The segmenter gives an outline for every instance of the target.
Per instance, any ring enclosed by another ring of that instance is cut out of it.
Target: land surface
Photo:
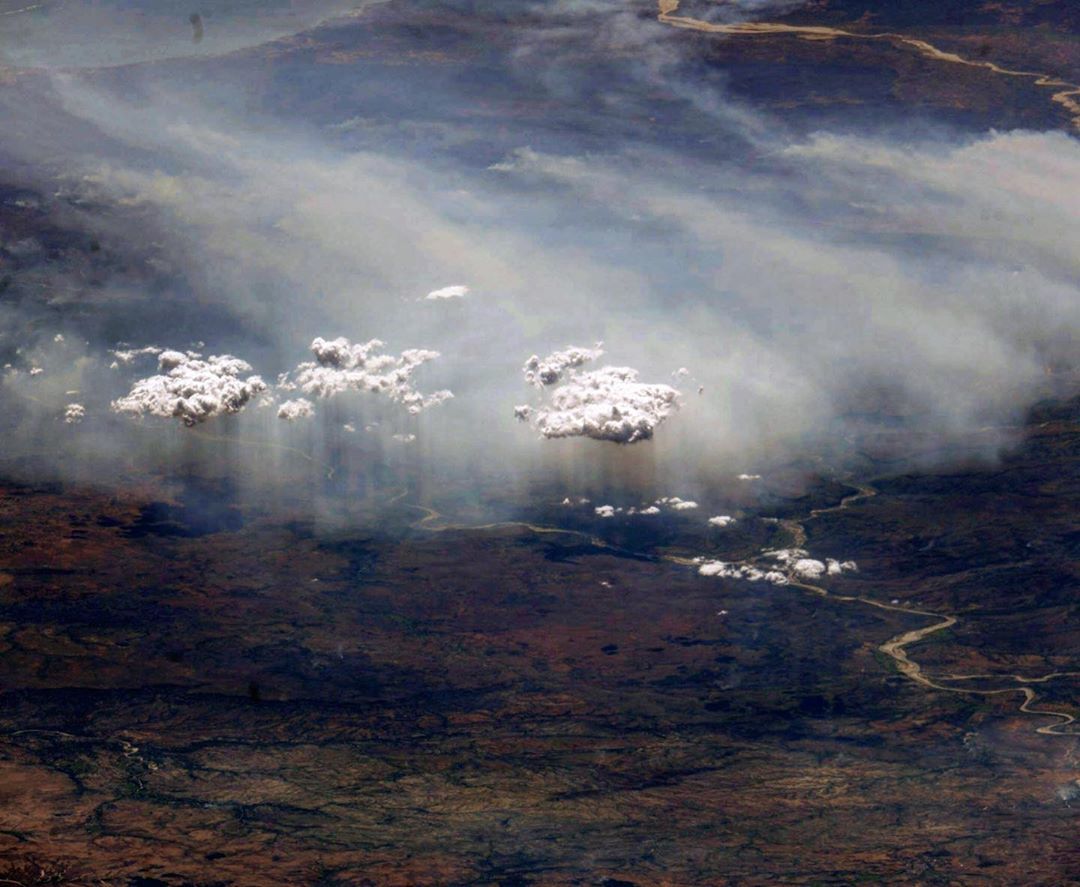
[[[704,0],[659,0],[658,20],[695,36],[709,62],[728,71],[735,94],[799,122],[862,123],[902,110],[963,124],[1014,127],[1054,127],[1076,131],[1080,125],[1080,24],[1074,3],[988,3],[963,0],[947,3],[894,3],[869,0],[827,0],[771,10],[767,5],[758,17],[727,3]]]
[[[33,411],[23,395],[4,390],[0,448],[0,883],[136,887],[287,884],[460,885],[939,884],[1080,885],[1080,742],[1063,716],[1080,714],[1080,531],[1080,400],[1045,400],[1014,428],[1015,445],[996,458],[980,436],[898,463],[919,446],[882,431],[844,473],[797,465],[753,483],[706,490],[700,511],[643,521],[560,506],[561,498],[593,491],[431,489],[354,438],[334,458],[334,521],[283,491],[250,491],[211,466],[243,463],[252,453],[227,419],[182,438],[167,473],[144,467],[166,433],[150,425],[125,432],[131,469],[97,476],[91,447],[51,417],[40,453],[6,447]],[[518,52],[538,25],[527,9],[385,2],[352,20],[204,64],[198,77],[247,89],[254,110],[294,113],[349,150],[388,149],[485,168],[519,148],[586,154],[630,139],[697,158],[725,157],[738,139],[685,96],[629,76],[649,47],[629,44],[598,54],[592,31],[539,62],[580,74],[565,95],[524,76]],[[660,22],[655,2],[632,7],[661,40],[679,40],[679,76],[749,105],[795,131],[1014,127],[1073,131],[1074,116],[1038,78],[928,57],[905,39],[974,60],[1072,83],[1080,77],[1075,3],[876,3],[823,0],[768,17],[790,32],[729,34]],[[165,328],[176,344],[216,331],[220,349],[244,334],[244,320],[194,298],[140,207],[98,204],[41,171],[9,164],[0,191],[0,308],[12,309],[0,360],[28,370],[20,344],[62,326],[105,348]],[[736,560],[800,540],[814,555],[856,559],[860,570],[809,588],[703,578],[687,560],[701,555]],[[317,488],[329,466],[297,449],[277,455]],[[707,23],[724,22],[722,6],[689,0],[668,13]],[[39,72],[0,72],[0,87],[32,98]],[[42,454],[86,482],[43,483]],[[708,530],[706,515],[739,514],[730,530]],[[799,28],[829,28],[861,35],[808,39]],[[158,75],[184,83],[182,63],[160,62]],[[769,163],[740,142],[732,163]],[[897,648],[896,639],[949,620],[948,625]],[[905,674],[901,652],[936,688]],[[123,83],[124,70],[85,75]],[[139,228],[146,242],[109,233]]]
[[[72,884],[808,884],[857,882],[1066,884],[1077,882],[1080,740],[1035,732],[1056,718],[1018,711],[1021,696],[936,692],[905,678],[879,648],[891,637],[930,624],[928,617],[822,598],[804,589],[712,579],[660,556],[696,550],[731,555],[784,541],[789,528],[745,516],[740,534],[709,542],[689,519],[673,518],[650,536],[631,520],[605,522],[575,512],[564,525],[598,534],[598,542],[516,526],[439,530],[402,492],[378,507],[382,518],[343,532],[320,529],[302,517],[246,507],[202,486],[155,504],[144,489],[122,494],[8,483],[0,500],[1,855],[15,867],[37,861]],[[1010,674],[1033,676],[1078,668],[1076,511],[1080,494],[1080,402],[1042,404],[1031,416],[1020,448],[999,462],[944,474],[913,472],[873,479],[878,494],[803,522],[809,549],[857,558],[860,572],[828,580],[829,591],[958,617],[955,625],[906,650],[928,675],[986,674],[973,688],[1004,687]],[[814,483],[799,497],[768,495],[771,512],[794,518],[836,503],[851,487]],[[1076,713],[1077,679],[1066,677],[1036,685],[1040,708]],[[429,503],[446,515],[453,501]]]

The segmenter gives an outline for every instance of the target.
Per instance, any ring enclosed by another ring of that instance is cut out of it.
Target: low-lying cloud
[[[515,408],[515,417],[529,422],[546,438],[586,437],[593,440],[629,444],[652,439],[656,429],[678,408],[678,390],[664,384],[649,384],[638,381],[638,372],[628,367],[607,366],[590,372],[576,373],[554,389],[545,403],[535,407],[526,405]]]
[[[412,415],[451,399],[454,395],[446,389],[427,394],[420,393],[413,385],[413,376],[421,366],[439,357],[439,352],[428,349],[408,349],[396,356],[383,353],[385,343],[376,338],[365,343],[353,344],[343,337],[328,341],[320,337],[312,342],[311,349],[316,360],[302,363],[290,374],[284,374],[278,381],[278,388],[287,391],[298,390],[310,396],[328,399],[349,391],[363,391],[381,395],[402,406]]]
[[[239,412],[256,396],[266,390],[267,384],[258,375],[243,375],[253,373],[251,365],[240,359],[227,355],[204,357],[196,353],[165,350],[158,355],[158,374],[138,380],[128,394],[111,402],[115,412],[137,416],[148,415],[178,419],[187,426],[193,426],[219,415]]]

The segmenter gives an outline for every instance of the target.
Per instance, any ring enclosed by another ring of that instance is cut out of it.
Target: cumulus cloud
[[[717,516],[711,517],[707,520],[708,525],[723,528],[731,525],[737,521],[734,517],[727,515],[719,515]]]
[[[299,398],[284,401],[280,404],[277,413],[278,418],[292,422],[301,419],[311,418],[314,414],[314,406],[311,401],[305,398]]]
[[[653,504],[642,506],[626,506],[602,505],[595,508],[595,513],[601,517],[612,517],[616,514],[650,516],[661,514],[665,508],[677,511],[692,510],[698,507],[698,503],[676,497],[664,497],[656,500]],[[566,496],[561,504],[565,506],[572,506],[576,504],[584,505],[590,503],[587,498],[579,498],[577,502]]]
[[[608,366],[594,371],[571,374],[567,380],[553,390],[546,404],[537,407],[521,406],[514,409],[518,420],[528,421],[546,438],[586,437],[597,440],[628,444],[652,438],[656,430],[678,407],[678,390],[664,384],[650,384],[638,382],[638,372],[627,367]]]
[[[83,405],[76,403],[70,403],[65,407],[64,416],[64,422],[67,424],[80,424],[85,417],[86,411]]]
[[[656,499],[651,507],[658,513],[661,509],[660,506],[666,507],[672,510],[681,511],[697,509],[699,506],[697,502],[692,500],[685,500],[677,496],[667,496]]]
[[[451,285],[429,292],[425,298],[433,301],[464,298],[470,291],[470,287],[463,285]]]
[[[824,561],[811,557],[805,549],[789,548],[764,551],[762,557],[772,562],[768,564],[757,564],[751,561],[731,562],[701,557],[695,559],[699,574],[703,576],[736,579],[754,582],[763,581],[776,585],[787,585],[792,582],[815,581],[827,576],[834,576],[857,570],[856,562],[850,560],[842,561],[829,557]]]
[[[134,415],[149,415],[177,418],[188,426],[194,426],[218,415],[240,412],[252,398],[266,390],[266,385],[258,375],[241,376],[252,372],[252,367],[241,359],[227,355],[203,358],[197,353],[165,350],[158,355],[158,374],[137,381],[128,394],[113,401],[111,405],[114,411]]]
[[[857,571],[857,565],[855,561],[851,560],[839,561],[833,558],[826,558],[826,564],[827,568],[826,571],[828,575],[839,575],[845,572],[853,571]]]
[[[285,374],[279,380],[278,387],[284,390],[299,390],[305,394],[325,399],[337,396],[346,391],[366,391],[382,395],[401,405],[411,414],[417,414],[430,407],[440,404],[454,396],[449,390],[441,390],[425,395],[415,389],[412,377],[422,365],[439,357],[439,352],[425,349],[407,349],[397,356],[381,352],[385,343],[377,339],[355,345],[342,337],[328,341],[320,337],[312,342],[311,349],[316,360],[300,364],[291,375]]]
[[[843,573],[857,570],[857,564],[850,560],[840,561],[833,558],[828,558],[824,561],[811,557],[806,550],[797,548],[779,549],[765,552],[766,555],[788,570],[790,574],[796,578],[810,580],[819,579],[826,575],[839,575]]]
[[[764,570],[750,564],[729,562],[699,558],[698,563],[698,573],[703,576],[736,579],[753,582],[764,581],[777,585],[783,585],[788,584],[789,580],[785,574],[777,570]]]
[[[603,355],[602,343],[597,342],[592,349],[574,346],[570,346],[563,350],[553,352],[542,359],[537,355],[532,355],[523,366],[523,373],[527,383],[538,388],[552,385],[558,382],[567,370],[575,369],[597,359]]]

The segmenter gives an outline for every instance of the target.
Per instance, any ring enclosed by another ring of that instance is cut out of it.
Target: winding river
[[[1055,719],[1055,723],[1045,724],[1035,728],[1038,734],[1071,736],[1080,734],[1069,728],[1077,719],[1073,714],[1032,707],[1038,698],[1030,684],[1045,683],[1056,678],[1080,676],[1080,671],[1054,672],[1034,677],[1017,675],[951,674],[932,677],[925,674],[919,664],[909,656],[907,649],[936,633],[951,628],[959,622],[958,616],[882,602],[863,595],[836,594],[820,586],[800,581],[789,573],[789,587],[797,588],[836,602],[859,604],[908,616],[921,616],[935,620],[928,625],[903,632],[888,639],[876,648],[891,659],[900,674],[926,689],[967,695],[994,696],[1016,693],[1024,697],[1018,710],[1024,714]],[[518,527],[540,534],[559,534],[583,538],[595,547],[619,553],[696,568],[699,562],[691,558],[672,555],[652,555],[630,551],[610,544],[598,537],[584,531],[536,525],[521,521],[505,521],[478,525],[441,523],[442,515],[430,506],[408,505],[424,514],[412,526],[429,532],[474,531]],[[813,510],[801,521],[782,521],[782,525],[791,534],[793,547],[802,547],[806,539],[805,523],[826,514],[846,509],[854,503],[876,496],[878,492],[870,485],[855,485],[856,492],[843,498],[836,506]],[[950,682],[961,682],[974,680],[1010,681],[1013,686],[1001,686],[988,689],[950,686]],[[403,492],[390,501],[405,498]]]
[[[715,34],[749,37],[776,35],[789,35],[812,41],[829,41],[845,39],[886,42],[898,47],[911,50],[928,60],[982,69],[1004,76],[1031,80],[1037,86],[1055,90],[1050,97],[1051,101],[1061,106],[1070,117],[1073,129],[1080,130],[1080,84],[1068,82],[1054,75],[1041,72],[1004,67],[990,61],[969,59],[955,53],[942,50],[923,40],[894,32],[861,32],[829,27],[765,22],[714,23],[678,14],[681,0],[658,0],[658,21],[673,27]]]

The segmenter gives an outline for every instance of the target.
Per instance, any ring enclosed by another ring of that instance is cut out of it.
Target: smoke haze
[[[206,36],[193,43],[188,8],[160,2],[137,18],[124,8],[65,6],[55,31],[24,17],[3,41],[1,152],[12,172],[3,197],[15,222],[1,232],[6,277],[0,310],[5,435],[11,458],[21,451],[61,473],[102,460],[129,464],[139,447],[182,462],[185,429],[111,415],[108,406],[146,372],[108,367],[118,343],[236,356],[269,382],[305,359],[313,338],[383,339],[391,353],[432,348],[442,356],[417,371],[422,391],[452,390],[454,399],[414,417],[358,393],[294,425],[255,405],[210,420],[215,434],[312,452],[355,451],[357,460],[406,458],[434,473],[467,478],[493,464],[501,476],[558,474],[568,484],[593,471],[621,473],[632,487],[643,472],[669,492],[785,459],[814,460],[883,429],[905,429],[921,450],[978,433],[988,456],[1009,442],[1005,427],[1053,385],[1069,385],[1080,327],[1080,144],[1063,133],[961,131],[935,122],[898,137],[895,119],[837,131],[794,128],[730,96],[721,75],[703,72],[684,36],[649,15],[606,3],[449,7],[315,3],[295,17],[246,6],[201,13]],[[513,413],[531,394],[519,371],[529,355],[602,340],[609,362],[680,389],[680,407],[650,439],[624,446],[597,440],[544,440]],[[241,449],[246,471],[277,473],[279,461]],[[64,426],[65,406],[83,404],[85,420]],[[450,286],[468,288],[467,298],[424,298]],[[417,435],[409,456],[398,439]],[[420,61],[402,69],[401,53]]]

